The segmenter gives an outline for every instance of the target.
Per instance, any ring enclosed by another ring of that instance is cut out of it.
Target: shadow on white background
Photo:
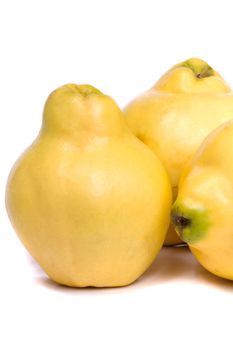
[[[46,288],[48,288],[58,292],[62,292],[82,294],[112,294],[125,293],[131,290],[151,287],[155,287],[165,283],[176,282],[202,284],[209,285],[215,288],[221,289],[227,292],[233,292],[233,282],[218,277],[213,275],[204,269],[193,256],[187,247],[183,246],[184,247],[167,247],[162,249],[157,258],[147,271],[137,281],[130,285],[125,287],[111,288],[96,288],[92,287],[84,288],[74,288],[58,285],[48,278],[46,274],[42,271],[37,263],[29,256],[29,260],[33,268],[37,283]]]

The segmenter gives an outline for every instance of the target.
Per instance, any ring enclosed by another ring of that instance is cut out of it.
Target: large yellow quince
[[[154,151],[159,157],[166,169],[169,175],[173,190],[173,198],[176,199],[177,188],[180,176],[183,169],[195,152],[203,140],[211,131],[224,122],[233,117],[233,96],[231,90],[219,74],[206,63],[202,60],[197,58],[192,58],[173,67],[164,75],[160,79],[150,90],[141,95],[130,103],[125,110],[128,125],[134,134]],[[180,243],[181,241],[172,227],[170,227],[164,244],[170,245]]]
[[[184,241],[188,243],[192,252],[203,266],[212,273],[221,277],[233,280],[233,120],[219,127],[209,135],[203,143],[193,159],[184,171],[181,177],[177,201],[175,202],[172,213],[172,217],[178,233]]]
[[[157,157],[140,141],[127,128],[123,114],[112,99],[91,86],[70,84],[60,87],[52,93],[45,104],[42,127],[38,137],[15,164],[9,177],[6,194],[6,203],[9,216],[14,227],[24,245],[50,277],[58,283],[70,286],[95,286],[99,287],[127,285],[137,279],[151,264],[163,243],[169,223],[169,214],[171,203],[171,188],[166,172]]]

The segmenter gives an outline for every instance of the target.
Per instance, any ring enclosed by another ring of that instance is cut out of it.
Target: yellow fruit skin
[[[150,148],[159,157],[168,173],[174,193],[177,189],[181,173],[200,145],[206,136],[219,125],[233,118],[233,94],[228,86],[217,72],[213,71],[211,76],[203,78],[196,78],[193,70],[188,67],[183,67],[183,63],[174,67],[170,70],[148,91],[141,95],[130,103],[124,110],[127,122],[132,132]],[[171,226],[165,241],[166,245],[176,244],[181,242],[180,238],[175,234],[174,230]],[[199,73],[206,64],[204,61],[197,59],[190,59],[191,64]]]
[[[100,287],[123,286],[131,283],[139,277],[151,264],[163,243],[169,222],[169,213],[171,205],[171,189],[166,173],[160,162],[146,146],[130,133],[125,124],[123,115],[112,99],[106,96],[93,93],[84,95],[76,85],[65,85],[50,96],[45,106],[43,126],[37,139],[21,157],[14,166],[9,177],[6,193],[7,210],[12,223],[22,242],[50,277],[57,283],[77,287],[93,286]]]
[[[189,244],[191,250],[202,265],[208,270],[214,274],[221,277],[233,280],[233,161],[233,122],[231,121],[221,126],[211,133],[205,140],[193,159],[183,173],[181,178],[177,202],[181,203],[185,208],[192,209],[198,208],[204,210],[208,216],[209,224],[207,231],[197,242]],[[185,217],[185,210],[183,214]]]

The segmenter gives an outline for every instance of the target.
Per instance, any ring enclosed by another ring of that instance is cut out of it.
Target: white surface
[[[13,163],[19,155],[33,140],[40,127],[43,104],[48,94],[59,85],[70,82],[92,84],[113,97],[122,107],[134,96],[150,87],[173,64],[193,56],[198,56],[208,61],[233,86],[233,62],[232,39],[233,27],[231,1],[147,1],[78,1],[15,1],[1,1],[0,16],[1,53],[0,58],[0,113],[1,117],[0,140],[0,162],[1,166],[0,189],[1,200],[0,207],[1,222],[0,239],[0,350],[22,349],[26,350],[49,349],[146,349],[232,349],[232,339],[233,283],[219,279],[204,271],[186,249],[164,249],[148,272],[134,284],[128,287],[115,289],[90,289],[78,290],[59,287],[49,281],[29,257],[15,235],[6,216],[4,205],[4,191],[6,178]]]

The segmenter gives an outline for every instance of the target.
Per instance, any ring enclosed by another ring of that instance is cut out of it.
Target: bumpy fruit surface
[[[110,286],[121,286],[129,284],[135,280],[145,271],[155,258],[163,243],[169,222],[169,214],[171,202],[171,189],[165,170],[154,154],[128,130],[122,113],[112,99],[91,86],[70,84],[60,87],[52,93],[45,104],[42,127],[38,137],[15,164],[9,177],[6,194],[6,203],[9,216],[14,227],[24,245],[52,279],[61,284],[80,287],[91,286],[103,287]]]
[[[172,218],[178,233],[184,241],[188,243],[192,252],[203,266],[212,273],[221,277],[233,280],[233,120],[219,127],[208,136],[189,165],[184,171],[182,175],[179,187],[178,197],[173,207],[172,214]]]
[[[166,169],[169,175],[173,190],[173,196],[175,201],[180,176],[183,169],[191,158],[206,136],[219,125],[227,121],[233,117],[233,96],[229,87],[217,72],[212,69],[207,63],[197,58],[193,58],[177,65],[173,67],[164,75],[160,79],[150,90],[141,95],[130,103],[125,110],[128,125],[134,134],[154,151],[159,157]],[[174,229],[170,226],[165,244],[169,245],[181,242],[179,238],[175,233]]]

